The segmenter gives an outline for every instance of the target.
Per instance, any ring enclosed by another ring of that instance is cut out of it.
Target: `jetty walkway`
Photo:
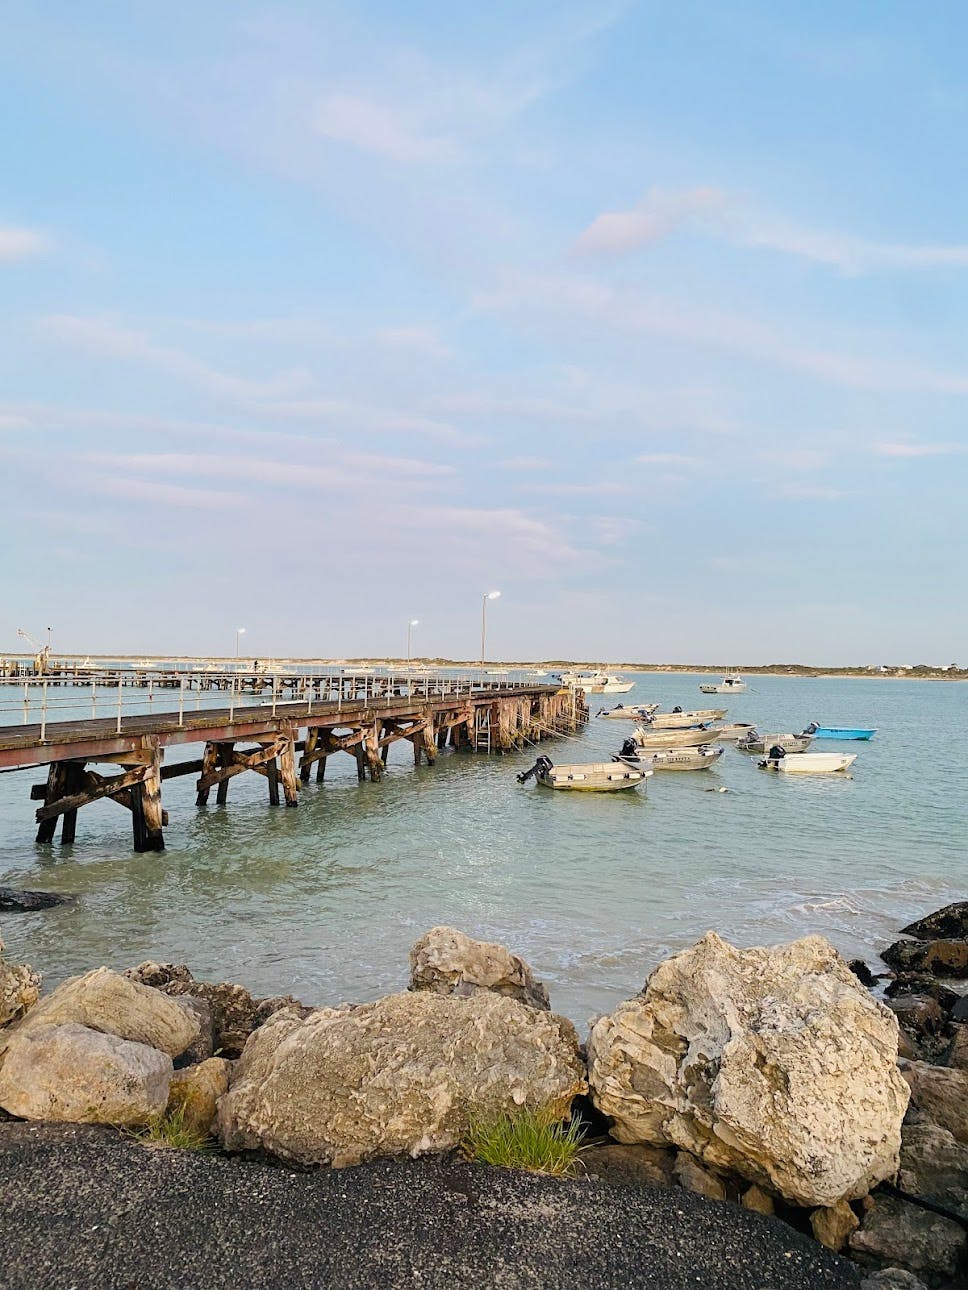
[[[533,681],[438,673],[345,672],[339,671],[247,676],[244,672],[202,673],[152,673],[138,684],[129,673],[80,678],[72,685],[61,677],[55,694],[46,678],[0,680],[0,771],[47,766],[46,782],[32,784],[30,797],[43,803],[36,811],[38,843],[53,843],[59,822],[61,843],[74,843],[79,808],[106,798],[131,812],[135,851],[163,850],[167,814],[162,805],[162,784],[176,777],[197,775],[196,803],[205,806],[214,787],[218,804],[225,804],[231,779],[249,770],[267,779],[269,805],[297,806],[301,783],[324,780],[328,758],[340,752],[355,757],[359,779],[381,779],[392,743],[410,741],[415,764],[433,763],[442,748],[483,753],[505,752],[555,736],[575,733],[589,717],[582,692]],[[166,749],[192,744],[205,746],[201,758],[165,763]],[[179,692],[178,707],[157,709],[155,690]],[[92,765],[115,767],[114,774],[90,769]]]

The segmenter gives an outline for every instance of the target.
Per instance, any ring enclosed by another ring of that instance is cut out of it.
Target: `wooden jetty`
[[[518,682],[480,683],[467,679],[368,676],[347,686],[341,676],[337,698],[318,698],[332,693],[333,678],[303,677],[301,700],[280,700],[274,683],[271,702],[233,700],[227,707],[201,707],[134,715],[118,715],[50,722],[46,705],[42,722],[0,726],[0,771],[47,766],[47,781],[32,785],[30,797],[43,803],[36,811],[38,843],[53,843],[59,821],[61,843],[74,843],[79,809],[106,798],[131,812],[135,851],[163,850],[167,814],[162,805],[163,783],[178,776],[197,775],[196,803],[205,806],[214,787],[218,804],[225,804],[231,779],[249,770],[267,779],[269,804],[297,807],[299,788],[313,776],[322,783],[329,757],[341,752],[355,758],[359,778],[381,779],[392,743],[405,739],[412,743],[414,763],[433,763],[442,748],[488,753],[508,751],[558,735],[574,734],[589,717],[583,694],[553,686]],[[165,749],[191,744],[204,745],[202,758],[165,764]]]

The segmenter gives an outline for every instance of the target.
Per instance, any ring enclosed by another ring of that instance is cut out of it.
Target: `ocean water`
[[[879,727],[873,742],[813,746],[859,753],[852,779],[769,776],[732,746],[710,772],[655,774],[643,791],[606,795],[555,793],[515,780],[534,755],[492,757],[441,755],[436,766],[414,769],[409,744],[394,745],[384,782],[359,784],[351,757],[331,758],[325,784],[305,786],[298,810],[269,808],[263,778],[245,774],[232,781],[226,807],[195,808],[192,778],[166,782],[163,801],[171,816],[164,854],[134,855],[128,813],[110,801],[80,811],[76,845],[37,847],[29,785],[44,774],[32,771],[0,775],[0,884],[70,893],[77,902],[38,913],[0,915],[0,929],[10,960],[31,962],[50,982],[104,964],[120,970],[147,958],[187,963],[200,979],[237,981],[260,995],[291,992],[311,1004],[363,1001],[405,986],[409,946],[427,929],[442,922],[505,944],[525,957],[550,987],[553,1007],[580,1025],[639,990],[656,962],[713,929],[738,945],[769,944],[816,931],[846,954],[871,959],[912,918],[968,893],[968,764],[961,750],[968,709],[965,684],[872,679],[754,677],[743,695],[723,696],[731,720],[754,721],[764,730],[798,730],[808,722]],[[593,719],[580,737],[541,746],[556,761],[608,759],[631,729],[629,723]],[[621,701],[707,706],[693,674],[635,674],[636,688]],[[169,751],[171,761],[200,755],[196,748]],[[592,712],[617,700],[591,695]]]

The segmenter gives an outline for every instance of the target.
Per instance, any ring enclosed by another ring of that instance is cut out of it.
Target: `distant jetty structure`
[[[226,804],[230,780],[245,771],[259,774],[267,780],[269,804],[296,807],[301,783],[323,782],[329,757],[342,752],[355,758],[359,779],[381,780],[391,744],[403,739],[412,743],[414,764],[432,763],[443,748],[480,753],[504,753],[578,731],[589,718],[583,692],[535,680],[423,670],[359,669],[288,669],[282,673],[213,667],[201,661],[169,669],[74,667],[43,676],[0,678],[0,771],[47,766],[47,779],[31,787],[31,798],[42,803],[36,812],[38,843],[53,843],[59,822],[61,843],[74,843],[79,809],[106,798],[131,812],[134,851],[163,850],[168,814],[161,801],[165,781],[197,774],[196,803],[203,807],[215,788],[217,804]],[[166,764],[166,749],[191,744],[205,745],[202,758]]]

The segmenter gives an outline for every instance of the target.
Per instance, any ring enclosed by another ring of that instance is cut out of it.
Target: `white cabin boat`
[[[630,692],[634,687],[634,682],[628,682],[618,675],[597,670],[590,672],[565,672],[561,674],[561,684],[570,688],[581,689],[586,693],[621,694]]]
[[[737,693],[745,691],[747,687],[741,676],[736,673],[728,673],[722,677],[721,681],[717,683],[700,683],[699,688],[702,693],[709,694],[722,694]]]
[[[517,776],[518,782],[523,783],[533,776],[541,786],[559,790],[606,792],[620,791],[637,787],[643,784],[653,773],[650,768],[639,769],[619,761],[600,763],[569,764],[555,765],[547,756],[540,756],[530,770]]]
[[[633,756],[622,755],[615,759],[636,767],[650,767],[655,771],[683,771],[706,770],[712,767],[724,754],[724,748],[706,745],[693,748],[654,750],[642,748]]]
[[[759,762],[759,767],[771,771],[789,774],[822,774],[846,772],[856,759],[857,754],[819,753],[795,753],[777,758],[767,757]]]

